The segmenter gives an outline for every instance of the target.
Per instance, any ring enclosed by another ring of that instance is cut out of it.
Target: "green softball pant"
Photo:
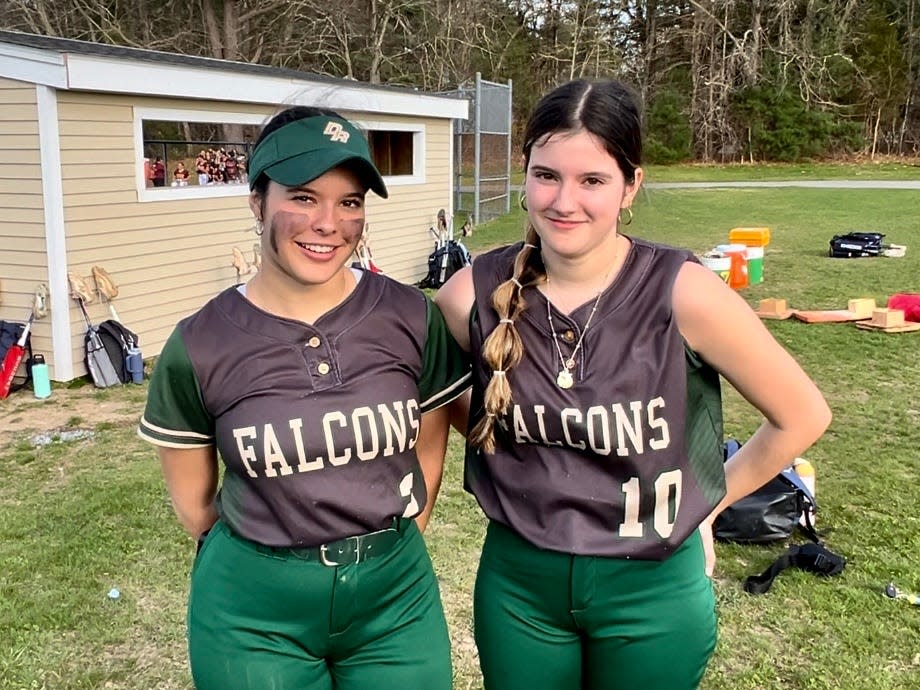
[[[191,670],[196,690],[405,690],[409,688],[450,690],[452,679],[449,639],[436,579],[422,536],[413,522],[388,552],[360,563],[334,567],[296,557],[288,550],[270,550],[234,535],[223,522],[218,522],[209,534],[193,566],[188,607],[188,639]]]
[[[474,600],[475,635],[486,690],[689,690],[697,687],[716,644],[716,618],[712,585],[704,570],[704,555],[698,531],[664,561],[633,560],[571,555],[537,548],[494,520],[489,525],[478,572]]]

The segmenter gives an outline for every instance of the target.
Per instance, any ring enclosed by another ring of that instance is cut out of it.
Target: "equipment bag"
[[[103,345],[108,358],[112,363],[115,371],[121,383],[127,383],[132,382],[132,373],[128,366],[129,360],[133,348],[137,347],[138,341],[138,336],[119,322],[112,319],[108,319],[99,323],[97,329],[99,338]]]
[[[3,362],[9,348],[17,343],[25,327],[24,323],[0,320],[0,362]],[[16,377],[10,387],[10,392],[16,391],[27,385],[31,380],[31,365],[32,361],[31,332],[27,337],[24,345],[26,354],[23,358],[22,373]]]
[[[471,263],[471,257],[468,250],[459,242],[452,240],[437,246],[428,258],[428,272],[425,278],[417,285],[421,288],[439,288],[457,271]]]
[[[85,365],[95,386],[99,388],[105,388],[120,385],[122,381],[118,373],[119,369],[123,366],[123,360],[118,354],[114,360],[103,343],[97,326],[89,325],[84,337]]]
[[[834,235],[829,243],[829,256],[836,258],[851,258],[879,256],[883,250],[882,240],[886,235],[877,233],[853,232],[842,235]]]
[[[793,535],[797,527],[801,527],[808,538],[815,542],[820,541],[811,521],[811,513],[818,511],[814,497],[795,471],[790,466],[757,490],[735,502],[720,513],[713,524],[713,534],[717,539],[742,543],[767,543],[789,538]],[[724,460],[728,460],[742,446],[736,439],[728,439],[723,446]],[[804,527],[800,520],[804,515],[806,519]]]
[[[762,573],[748,577],[744,584],[745,591],[751,594],[763,594],[769,591],[776,576],[788,567],[796,567],[823,576],[839,575],[843,570],[847,560],[826,548],[814,527],[811,515],[817,512],[817,504],[811,492],[792,467],[785,469],[761,488],[734,503],[717,516],[713,526],[713,534],[717,539],[742,543],[769,543],[792,537],[798,527],[812,543],[791,546]],[[736,440],[728,439],[724,445],[724,457],[727,461],[742,445]]]

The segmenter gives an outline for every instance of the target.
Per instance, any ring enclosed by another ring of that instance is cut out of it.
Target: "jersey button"
[[[318,348],[321,342],[318,336],[313,336],[307,341],[307,345],[311,348]]]
[[[330,370],[330,365],[326,362],[320,362],[317,367],[317,370],[320,375],[324,375],[328,374]]]
[[[570,343],[575,340],[575,333],[571,330],[567,330],[562,334],[562,338],[567,342]]]

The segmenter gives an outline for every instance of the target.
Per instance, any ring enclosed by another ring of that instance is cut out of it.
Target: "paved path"
[[[788,187],[811,188],[840,189],[911,189],[920,190],[920,180],[901,181],[891,180],[841,180],[787,180],[765,181],[721,181],[693,182],[643,182],[643,188],[648,190],[665,189],[695,189],[718,188],[777,188]],[[459,191],[463,193],[473,193],[474,189],[471,185],[463,185]],[[511,185],[511,193],[520,193],[523,185]]]
[[[920,180],[908,181],[879,180],[875,181],[865,180],[842,180],[816,180],[812,181],[804,180],[754,181],[728,181],[720,182],[716,181],[700,182],[649,182],[642,185],[648,189],[710,188],[720,188],[795,187],[841,189],[846,188],[869,189],[915,189],[920,190]]]

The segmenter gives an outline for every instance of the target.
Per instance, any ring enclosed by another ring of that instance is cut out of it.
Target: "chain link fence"
[[[475,224],[509,213],[511,200],[511,139],[512,117],[512,80],[504,84],[483,80],[480,73],[476,73],[474,82],[445,94],[468,100],[470,104],[470,119],[454,121],[454,209],[456,214],[472,216]]]

